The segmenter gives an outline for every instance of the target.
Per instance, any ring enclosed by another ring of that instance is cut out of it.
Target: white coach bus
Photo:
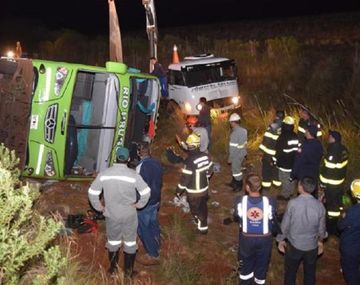
[[[234,60],[215,56],[211,54],[207,54],[198,56],[186,57],[182,62],[170,64],[168,68],[169,72],[169,80],[168,84],[169,92],[169,99],[175,101],[186,115],[198,115],[197,106],[201,97],[205,97],[209,105],[214,109],[223,111],[240,107],[240,101],[238,84],[237,79],[237,69]]]

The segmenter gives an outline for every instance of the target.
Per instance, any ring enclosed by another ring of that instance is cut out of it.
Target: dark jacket
[[[277,141],[281,132],[281,125],[274,122],[268,128],[265,132],[264,135],[263,140],[260,146],[259,147],[263,152],[265,157],[271,160],[274,155],[276,154],[276,149],[275,151]]]
[[[346,215],[344,219],[339,220],[338,227],[341,233],[340,240],[340,247],[342,254],[347,253],[345,254],[350,254],[355,256],[360,257],[360,242],[359,244],[360,236],[360,204],[358,203],[348,209]]]
[[[319,140],[315,139],[311,139],[309,140],[305,140],[301,146],[296,157],[291,175],[291,178],[294,179],[300,180],[305,177],[311,177],[317,181],[319,176],[319,172],[321,160],[323,155],[323,149],[321,144]]]
[[[161,198],[162,179],[163,173],[163,169],[159,161],[151,157],[145,157],[140,163],[137,167],[137,171],[146,183],[147,183],[151,190],[150,198],[148,204],[149,205],[153,205],[160,202]]]
[[[207,154],[203,153],[198,150],[189,151],[189,153],[187,158],[184,163],[184,166],[182,170],[182,176],[180,182],[177,187],[177,193],[181,193],[186,190],[188,194],[192,194],[200,196],[207,195],[209,183],[209,178],[211,174],[212,170],[212,163],[209,158]]]
[[[285,170],[289,172],[292,170],[294,162],[298,149],[298,144],[299,142],[296,134],[293,130],[294,127],[291,125],[283,124],[282,127],[281,134],[278,139],[276,144],[275,151],[276,151],[275,156],[275,161],[278,168]]]
[[[320,181],[323,186],[328,187],[341,187],[345,180],[347,168],[348,160],[348,151],[345,146],[343,146],[340,142],[336,142],[328,145],[327,152],[324,158],[324,162],[320,172]]]

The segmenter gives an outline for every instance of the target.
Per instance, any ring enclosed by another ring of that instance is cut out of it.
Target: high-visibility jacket
[[[259,147],[265,155],[271,157],[275,156],[276,150],[275,151],[276,143],[277,139],[278,139],[281,132],[281,128],[277,128],[275,129],[270,126],[271,127],[268,127],[264,134],[263,140],[260,146]]]
[[[182,170],[182,176],[180,182],[177,187],[177,193],[181,193],[185,190],[187,193],[194,194],[206,195],[208,190],[209,182],[209,178],[211,174],[212,170],[212,163],[210,160],[208,155],[197,150],[190,151],[188,156],[184,163],[184,166]]]
[[[229,148],[229,155],[228,162],[232,162],[236,160],[242,159],[246,156],[247,152],[246,148],[247,140],[247,130],[239,126],[235,126],[237,127],[234,127],[230,135]]]
[[[318,130],[317,133],[316,137],[319,138],[323,135],[322,134],[321,126],[318,122],[309,120],[305,120],[301,118],[299,122],[297,131],[298,137],[300,144],[301,144],[304,142],[305,138],[305,132],[309,125],[314,124],[312,125],[316,124]]]
[[[247,195],[239,198],[235,205],[235,215],[241,219],[240,225],[242,229],[242,233],[246,235],[257,236],[271,235],[272,221],[275,214],[275,208],[272,200],[267,197],[263,196],[257,197],[251,197]]]
[[[348,149],[340,143],[336,142],[329,145],[327,151],[320,173],[320,181],[322,185],[328,188],[335,187],[342,187],[345,180],[348,162],[349,157],[348,156]]]
[[[278,139],[276,143],[276,151],[274,159],[278,168],[282,171],[287,172],[291,172],[293,167],[294,162],[298,149],[299,141],[297,135],[293,131],[293,126],[288,126],[290,125],[283,124],[281,134]]]

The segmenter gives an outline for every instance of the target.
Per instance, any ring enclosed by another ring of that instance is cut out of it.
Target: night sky
[[[235,0],[155,0],[159,25],[160,29],[165,27],[212,23],[228,21],[236,21],[246,19],[259,19],[321,14],[339,12],[360,11],[360,0],[339,0],[335,1],[325,0],[259,0],[255,1]],[[23,22],[25,26],[40,25],[50,29],[59,29],[64,28],[71,29],[88,34],[103,34],[108,32],[108,7],[107,0],[62,0],[58,1],[42,0],[1,0],[0,11],[1,30],[4,37],[4,26],[12,22]],[[141,0],[115,0],[122,30],[140,29],[144,27],[144,12]]]

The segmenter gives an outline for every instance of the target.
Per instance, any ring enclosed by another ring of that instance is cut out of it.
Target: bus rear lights
[[[44,171],[44,175],[47,176],[55,176],[56,172],[55,172],[53,156],[51,151],[48,151],[47,155],[46,160]]]

